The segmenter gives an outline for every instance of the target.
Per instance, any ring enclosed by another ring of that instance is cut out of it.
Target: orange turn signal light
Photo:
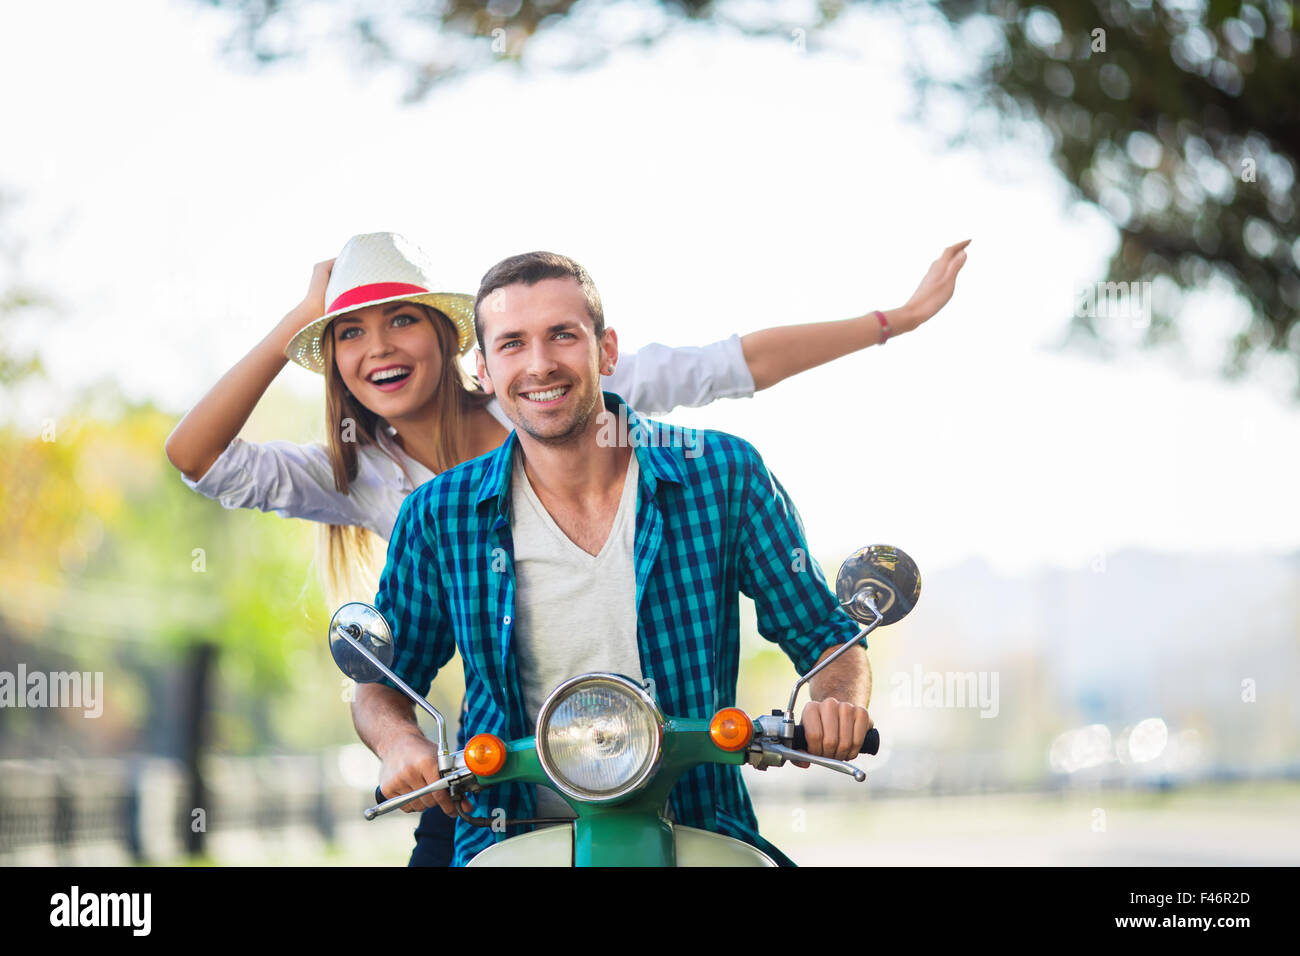
[[[709,724],[709,734],[716,746],[725,751],[732,752],[747,748],[753,737],[753,723],[745,712],[737,708],[725,708],[714,715]]]
[[[507,753],[506,746],[501,739],[491,734],[478,734],[469,741],[464,752],[466,764],[469,770],[479,777],[491,776],[500,771],[506,762]]]

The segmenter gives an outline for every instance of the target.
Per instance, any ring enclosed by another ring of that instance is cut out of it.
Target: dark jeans
[[[449,867],[452,862],[456,818],[449,816],[439,807],[423,810],[415,833],[416,843],[408,864],[412,867]]]

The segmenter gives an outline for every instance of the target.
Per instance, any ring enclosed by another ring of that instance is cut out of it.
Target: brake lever
[[[426,786],[411,792],[398,795],[364,811],[364,818],[369,821],[400,807],[418,798],[433,792],[450,788],[455,784],[473,775],[467,772],[453,772]]]
[[[793,761],[805,762],[816,765],[852,776],[858,782],[863,782],[866,778],[865,772],[852,763],[809,753],[784,746],[777,743],[764,740],[761,744],[763,751]]]

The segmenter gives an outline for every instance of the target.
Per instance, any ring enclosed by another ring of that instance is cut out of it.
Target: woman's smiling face
[[[334,358],[342,379],[349,392],[368,409],[390,422],[419,412],[431,401],[438,388],[443,357],[432,321],[447,321],[416,302],[395,302],[362,308],[339,317],[332,322],[330,332],[334,339]]]

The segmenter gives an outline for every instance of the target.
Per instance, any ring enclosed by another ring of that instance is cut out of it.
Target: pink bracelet
[[[877,310],[872,313],[879,318],[880,323],[882,330],[882,337],[879,344],[884,345],[890,334],[890,328],[882,311]]]

